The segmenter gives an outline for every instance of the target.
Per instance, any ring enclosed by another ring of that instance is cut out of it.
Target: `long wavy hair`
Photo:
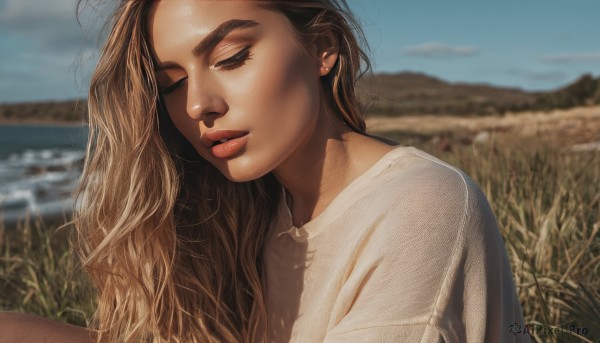
[[[280,200],[282,186],[271,173],[250,182],[236,183],[227,179],[213,166],[201,157],[174,126],[159,99],[154,72],[154,59],[147,32],[147,16],[151,0],[120,0],[107,26],[110,30],[91,81],[88,102],[89,139],[81,182],[77,190],[73,221],[77,235],[77,249],[84,268],[90,275],[98,295],[98,305],[90,326],[102,338],[114,342],[148,341],[161,342],[248,342],[264,338],[266,319],[263,286],[261,282],[262,247],[265,235]],[[331,73],[321,81],[326,97],[338,116],[354,131],[366,134],[362,106],[355,93],[358,78],[370,70],[366,41],[358,23],[344,0],[282,1],[257,1],[255,5],[282,13],[289,21],[300,43],[329,29],[338,38],[340,57]]]

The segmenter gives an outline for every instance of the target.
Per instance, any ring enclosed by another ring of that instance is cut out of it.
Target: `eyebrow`
[[[232,19],[221,24],[211,32],[194,47],[192,51],[194,56],[198,56],[214,48],[218,44],[232,31],[257,26],[260,24],[253,20]],[[164,64],[157,65],[155,72],[171,68],[176,67],[176,64],[172,62],[165,62]]]

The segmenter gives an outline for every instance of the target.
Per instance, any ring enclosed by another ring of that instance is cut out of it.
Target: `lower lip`
[[[215,146],[211,147],[211,151],[214,157],[223,159],[225,158],[229,158],[237,154],[246,144],[248,140],[248,134],[244,136],[229,140],[227,142],[219,144]]]

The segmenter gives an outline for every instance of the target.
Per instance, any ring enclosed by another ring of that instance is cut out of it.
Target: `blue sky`
[[[600,0],[412,0],[347,0],[351,7],[362,23],[371,46],[375,72],[418,71],[453,82],[477,82],[533,90],[551,90],[571,82],[584,73],[600,74]],[[0,102],[71,99],[85,96],[88,76],[96,61],[97,49],[94,40],[99,22],[85,21],[88,39],[84,41],[82,31],[75,21],[73,0],[0,0]]]

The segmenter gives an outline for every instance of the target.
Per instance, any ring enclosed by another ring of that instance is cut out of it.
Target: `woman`
[[[509,334],[509,325],[523,320],[501,237],[485,197],[464,173],[414,148],[390,145],[387,141],[366,134],[363,115],[355,94],[355,82],[370,65],[352,30],[359,28],[343,0],[283,1],[126,0],[118,5],[112,23],[112,28],[92,81],[89,99],[90,142],[80,191],[81,203],[75,217],[83,262],[99,291],[99,305],[92,325],[102,340],[113,342],[145,340],[187,342],[370,342],[501,342],[527,338]]]

